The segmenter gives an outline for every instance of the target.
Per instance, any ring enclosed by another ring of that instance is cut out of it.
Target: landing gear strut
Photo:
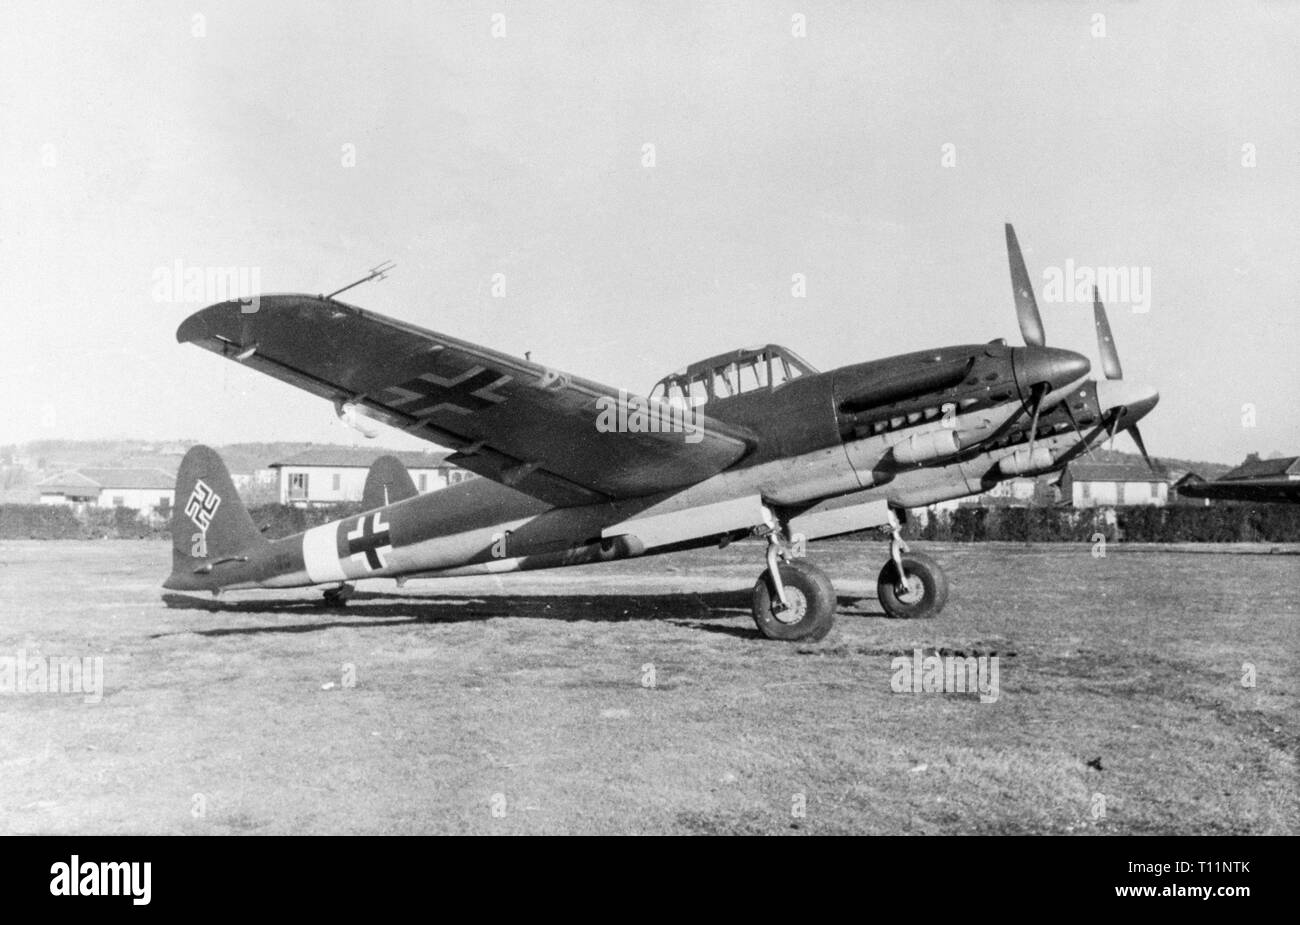
[[[924,554],[911,552],[901,535],[901,526],[892,509],[889,513],[890,557],[879,574],[877,584],[878,598],[887,615],[894,618],[930,618],[936,616],[946,604],[949,589],[946,575],[935,561]]]
[[[792,559],[779,538],[779,531],[775,524],[769,524],[755,532],[768,538],[767,568],[754,585],[752,597],[752,613],[759,630],[768,638],[789,641],[814,641],[822,638],[831,630],[836,602],[834,588],[826,574],[808,561]]]

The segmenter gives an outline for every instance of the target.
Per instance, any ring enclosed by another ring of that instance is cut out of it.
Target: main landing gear
[[[825,637],[833,624],[836,596],[832,583],[823,571],[808,561],[794,558],[781,540],[779,527],[772,523],[756,529],[756,534],[767,538],[767,567],[754,586],[752,597],[752,613],[759,630],[768,638],[786,641],[816,641]],[[890,557],[879,574],[877,588],[879,600],[887,615],[894,618],[929,618],[938,614],[947,602],[948,586],[946,575],[935,561],[924,554],[912,552],[901,536],[901,526],[891,510],[886,528],[890,535]]]
[[[831,630],[837,598],[832,583],[823,571],[808,562],[792,558],[779,540],[777,527],[768,527],[765,532],[768,542],[767,559],[768,567],[755,584],[752,597],[752,612],[759,630],[768,638],[787,641],[820,640]]]
[[[891,510],[888,529],[891,534],[890,545],[890,558],[881,569],[877,581],[878,598],[887,615],[894,618],[930,618],[936,616],[947,602],[949,589],[946,575],[935,561],[928,556],[911,551],[901,535],[901,526]]]

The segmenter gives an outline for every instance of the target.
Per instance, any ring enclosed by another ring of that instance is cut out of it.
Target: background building
[[[1211,503],[1209,498],[1188,497],[1182,494],[1182,489],[1187,486],[1193,486],[1205,484],[1206,480],[1194,471],[1188,471],[1177,478],[1170,486],[1168,494],[1168,504],[1184,506],[1207,506]]]
[[[1250,453],[1241,464],[1220,476],[1218,481],[1276,480],[1300,481],[1300,457],[1280,457],[1269,459],[1261,459],[1257,453]]]
[[[1040,507],[1053,506],[1061,502],[1061,493],[1055,483],[1056,475],[1039,477],[1014,477],[998,483],[983,493],[940,502],[929,506],[930,510],[937,512],[950,512],[965,507]]]
[[[83,504],[100,507],[123,507],[136,509],[146,516],[169,516],[174,502],[175,474],[153,468],[84,468],[59,473],[38,483],[39,501],[43,504]]]
[[[1162,472],[1154,472],[1142,462],[1104,462],[1076,461],[1069,464],[1061,480],[1062,495],[1077,509],[1105,506],[1166,505],[1168,497],[1169,477]]]
[[[328,505],[360,501],[368,469],[375,460],[384,455],[396,456],[406,467],[420,493],[434,491],[473,477],[471,473],[445,461],[449,453],[392,452],[338,447],[306,450],[279,462],[272,463],[270,468],[278,472],[278,497],[281,504],[300,506]]]

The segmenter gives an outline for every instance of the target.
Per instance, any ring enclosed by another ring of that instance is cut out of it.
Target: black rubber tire
[[[837,600],[834,588],[829,578],[822,570],[802,559],[779,564],[781,578],[792,607],[781,615],[782,619],[773,611],[773,604],[777,599],[769,571],[765,569],[754,586],[752,600],[752,614],[758,628],[767,638],[784,641],[815,641],[824,638],[832,627]],[[795,622],[786,622],[793,617]]]
[[[345,607],[349,598],[352,596],[352,588],[331,588],[323,591],[322,606],[329,607]]]
[[[886,562],[879,575],[877,584],[878,598],[887,615],[893,618],[906,619],[932,618],[941,612],[947,601],[949,590],[947,576],[937,562],[922,553],[910,552],[902,555],[904,568],[910,578],[919,578],[921,595],[913,601],[906,595],[900,596],[897,569],[892,559]]]

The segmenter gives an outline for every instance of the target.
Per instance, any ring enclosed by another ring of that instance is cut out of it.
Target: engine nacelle
[[[961,447],[954,428],[943,428],[909,436],[892,447],[894,462],[905,465],[922,464],[950,457],[958,453]]]
[[[1020,475],[1050,469],[1055,463],[1055,458],[1049,448],[1040,446],[1033,449],[1032,454],[1027,447],[1019,449],[1010,455],[1002,458],[998,464],[998,468],[1001,473],[1009,476]]]

